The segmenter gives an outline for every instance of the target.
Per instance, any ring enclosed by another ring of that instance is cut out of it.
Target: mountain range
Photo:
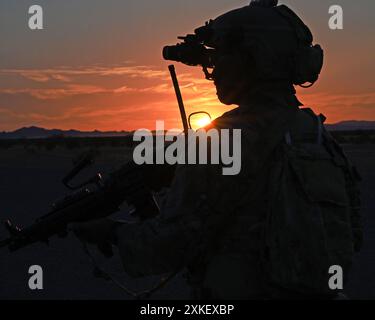
[[[57,137],[118,137],[129,136],[133,132],[127,131],[97,131],[99,130],[91,131],[68,130],[52,129],[47,129],[34,126],[29,127],[25,127],[9,132],[0,132],[0,139],[37,139]],[[328,130],[333,131],[341,131],[364,130],[375,130],[375,121],[344,121],[334,124],[327,124],[326,126]]]
[[[9,132],[0,132],[0,139],[39,139],[57,137],[118,137],[127,136],[132,133],[128,131],[87,131],[71,130],[49,129],[42,128],[40,127],[32,126],[30,127],[25,127]]]
[[[375,121],[356,121],[353,120],[349,121],[344,121],[334,124],[327,124],[325,125],[328,130],[333,131],[342,131],[363,130],[375,130]]]

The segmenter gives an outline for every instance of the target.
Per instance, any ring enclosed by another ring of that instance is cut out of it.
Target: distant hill
[[[375,121],[356,121],[352,120],[354,121],[345,121],[334,124],[327,124],[326,126],[328,130],[333,131],[344,131],[365,130],[375,130]]]
[[[11,132],[0,132],[0,139],[38,139],[58,137],[116,137],[127,136],[131,134],[131,132],[125,131],[108,131],[104,132],[95,130],[96,131],[86,131],[70,130],[50,129],[46,129],[34,126],[30,127],[24,127]]]
[[[132,134],[132,132],[126,131],[88,131],[70,130],[50,129],[46,129],[34,126],[29,127],[24,127],[11,132],[0,132],[0,139],[38,139],[58,137],[117,137],[128,136]],[[367,130],[375,130],[375,121],[344,121],[334,124],[327,124],[326,126],[328,130],[333,131],[344,131]]]

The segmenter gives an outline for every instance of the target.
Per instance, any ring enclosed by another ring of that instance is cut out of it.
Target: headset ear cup
[[[313,46],[304,46],[299,48],[296,55],[295,60],[295,68],[294,81],[293,81],[295,85],[302,85],[308,82],[314,84],[318,79],[323,66],[324,56],[324,52],[320,45],[315,45]]]

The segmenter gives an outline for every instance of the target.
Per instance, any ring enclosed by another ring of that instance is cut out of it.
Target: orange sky
[[[131,130],[143,127],[154,128],[156,120],[166,120],[168,128],[181,127],[176,100],[167,69],[168,62],[162,61],[161,50],[164,45],[176,43],[176,36],[188,33],[208,20],[230,9],[245,5],[249,1],[196,1],[182,1],[162,0],[151,3],[145,0],[129,1],[67,0],[63,3],[40,1],[45,11],[45,31],[31,31],[27,29],[27,6],[33,2],[26,0],[18,1],[2,0],[0,7],[0,38],[4,39],[0,52],[0,130],[13,130],[20,127],[33,125],[49,128],[92,130]],[[344,30],[334,31],[328,29],[328,5],[311,1],[282,1],[296,10],[311,28],[315,36],[315,42],[321,44],[325,50],[326,60],[320,81],[311,89],[298,89],[298,95],[303,104],[327,115],[329,123],[352,119],[375,120],[374,68],[373,64],[374,48],[373,35],[374,23],[368,12],[375,8],[374,1],[362,0],[370,8],[363,10],[348,0],[335,1],[344,7]],[[176,64],[182,91],[188,113],[201,110],[208,111],[215,118],[231,108],[220,104],[216,97],[213,84],[205,80],[203,74],[199,69]]]

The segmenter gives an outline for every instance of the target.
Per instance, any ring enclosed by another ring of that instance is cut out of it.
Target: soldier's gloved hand
[[[121,223],[115,221],[107,218],[96,220],[88,222],[80,223],[73,223],[68,226],[68,230],[73,232],[78,238],[85,242],[96,245],[102,254],[107,257],[113,257],[112,244],[116,244],[115,234],[115,230]]]

